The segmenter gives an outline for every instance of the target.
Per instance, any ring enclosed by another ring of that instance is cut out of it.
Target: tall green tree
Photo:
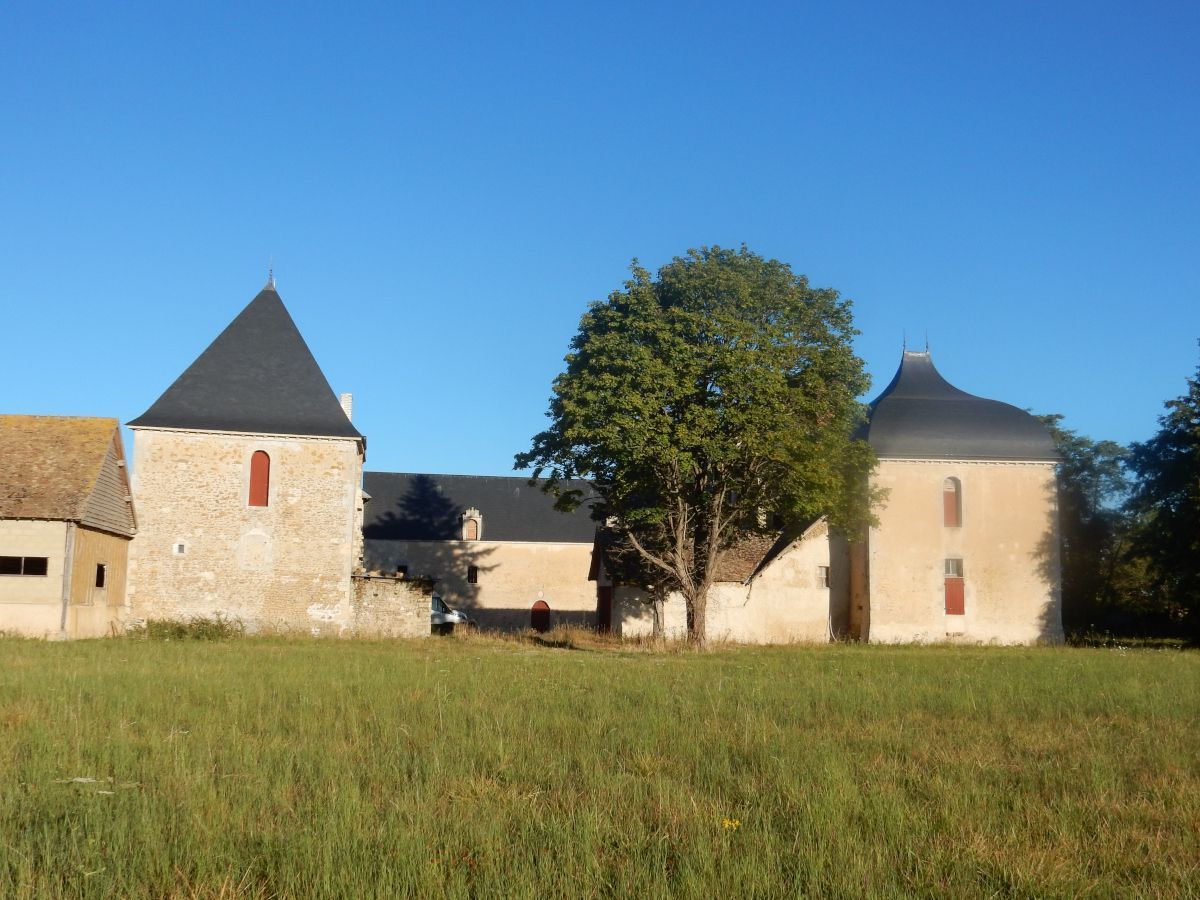
[[[1200,635],[1200,369],[1200,365],[1183,395],[1165,403],[1166,412],[1159,418],[1160,431],[1149,441],[1132,445],[1129,466],[1138,478],[1129,506],[1139,518],[1134,534],[1133,550],[1148,562],[1147,575],[1177,610],[1179,619],[1193,635]]]
[[[1068,629],[1086,628],[1104,619],[1123,606],[1129,579],[1127,559],[1129,516],[1124,507],[1130,491],[1130,482],[1124,466],[1128,453],[1126,447],[1111,441],[1095,441],[1063,426],[1063,416],[1055,414],[1038,417],[1049,429],[1061,458],[1058,469],[1059,487],[1059,519],[1061,548],[1063,618]]]
[[[558,489],[561,479],[590,478],[600,499],[593,514],[610,525],[621,549],[636,554],[648,586],[660,595],[678,590],[687,605],[689,639],[704,643],[708,595],[721,554],[746,530],[793,529],[821,515],[851,533],[869,519],[871,498],[864,486],[875,458],[867,445],[852,436],[865,411],[856,398],[870,386],[862,361],[853,353],[851,304],[832,289],[814,289],[785,263],[760,256],[744,247],[736,251],[715,247],[692,250],[661,268],[655,277],[635,261],[623,288],[587,308],[566,360],[566,370],[555,379],[548,413],[551,423],[516,460],[516,467],[546,475],[562,509],[580,503],[579,494]]]

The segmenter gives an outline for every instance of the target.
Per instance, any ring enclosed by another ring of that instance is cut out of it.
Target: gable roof
[[[871,404],[865,436],[880,458],[961,459],[986,459],[1054,461],[1059,458],[1048,430],[1028,412],[1008,404],[971,395],[949,384],[935,368],[929,352],[904,351],[899,369],[891,382]]]
[[[117,420],[109,418],[0,415],[0,518],[72,521],[121,535],[133,536],[135,523],[126,470],[124,466]]]
[[[592,544],[596,528],[586,502],[570,514],[554,509],[555,497],[530,484],[527,477],[364,472],[364,489],[372,498],[365,508],[363,534],[366,542],[461,540],[462,514],[470,507],[478,508],[482,516],[481,540]],[[587,481],[571,481],[566,486],[591,493]]]
[[[253,433],[363,438],[350,422],[271,281],[145,413],[128,424],[132,427],[157,427]]]

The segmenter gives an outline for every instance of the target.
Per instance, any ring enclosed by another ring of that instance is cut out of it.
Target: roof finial
[[[907,352],[907,348],[906,331],[902,329],[902,354]]]
[[[265,289],[275,290],[275,281],[273,273],[273,255],[269,257],[268,280]]]
[[[925,333],[925,354],[929,354],[930,351],[928,334],[928,330],[926,328]]]

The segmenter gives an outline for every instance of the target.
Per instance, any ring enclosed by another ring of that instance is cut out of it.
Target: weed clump
[[[176,619],[149,619],[139,624],[129,626],[126,630],[127,636],[144,640],[167,641],[173,640],[216,641],[235,639],[245,636],[245,625],[240,619],[217,613],[211,616],[193,616],[186,620]]]

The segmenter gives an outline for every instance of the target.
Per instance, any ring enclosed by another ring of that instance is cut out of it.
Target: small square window
[[[396,566],[396,575],[400,577],[406,577],[409,571],[409,567],[407,564]]]
[[[964,577],[963,559],[959,558],[947,558],[945,561],[945,567],[944,571],[945,577],[953,577],[960,578]]]
[[[478,566],[468,566],[467,573],[467,582],[470,584],[478,584]]]
[[[186,547],[184,543],[176,543],[173,548],[174,555],[184,555],[186,551]]]
[[[23,558],[12,556],[0,556],[0,575],[20,575],[22,571],[22,566]]]
[[[25,557],[24,564],[23,574],[29,576],[46,576],[48,571],[48,558],[44,557]]]

